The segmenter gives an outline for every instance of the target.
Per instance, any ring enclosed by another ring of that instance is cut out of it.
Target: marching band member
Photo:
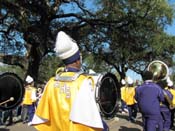
[[[136,121],[137,111],[137,104],[135,98],[134,99],[135,93],[135,88],[133,84],[133,80],[129,77],[127,77],[127,84],[128,84],[125,90],[125,94],[126,94],[124,99],[125,99],[126,104],[128,108],[129,115],[129,119],[128,120],[132,122],[135,122]]]
[[[162,87],[165,99],[160,103],[160,108],[163,120],[163,131],[168,131],[170,130],[171,122],[171,111],[170,107],[172,106],[172,102],[173,96],[169,90],[167,88],[167,82],[163,81],[160,81],[156,83],[158,84]]]
[[[121,107],[122,113],[128,113],[128,110],[125,100],[127,94],[126,93],[126,82],[123,78],[121,81],[122,87],[120,88],[121,96]]]
[[[136,88],[136,92],[135,99],[137,100],[138,106],[142,115],[143,119],[143,125],[144,131],[162,131],[163,129],[163,121],[160,109],[160,102],[164,101],[164,96],[163,91],[160,86],[152,81],[153,77],[153,73],[149,71],[145,71],[142,76],[144,83],[139,86]]]
[[[173,96],[172,102],[171,115],[171,127],[169,128],[173,129],[174,127],[174,122],[175,108],[175,90],[173,84],[173,83],[168,76],[167,83],[167,88],[171,93]]]
[[[80,70],[81,66],[81,61],[80,52],[78,47],[74,40],[73,40],[66,34],[61,30],[57,35],[56,43],[55,48],[56,53],[59,58],[62,59],[66,67],[56,74],[56,76],[50,79],[46,85],[44,89],[43,94],[40,100],[34,117],[32,123],[35,128],[40,131],[99,131],[103,130],[103,123],[94,98],[94,86],[93,81],[90,76],[81,74]]]
[[[36,88],[34,86],[34,81],[32,77],[28,75],[26,78],[26,81],[27,85],[25,87],[25,92],[23,101],[22,106],[22,115],[21,113],[23,123],[29,122],[28,123],[29,127],[31,125],[31,121],[32,121],[35,110],[36,94]],[[26,118],[30,117],[29,118],[29,119]]]

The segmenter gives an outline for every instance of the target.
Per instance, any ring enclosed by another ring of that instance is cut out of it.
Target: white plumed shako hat
[[[121,81],[122,85],[125,85],[126,83],[126,82],[123,78]]]
[[[128,84],[133,84],[133,80],[129,77],[127,79]]]
[[[173,86],[173,82],[171,80],[169,76],[167,79],[167,84],[170,88],[171,87]]]
[[[59,32],[58,33],[56,39],[55,47],[54,50],[55,51],[57,56],[61,59],[62,59],[65,64],[69,64],[79,59],[80,59],[80,54],[79,49],[76,42],[69,36],[65,33],[66,32],[61,31]]]
[[[173,82],[172,81],[168,81],[168,84],[166,84],[170,87],[174,86],[173,85]]]
[[[32,77],[28,75],[26,78],[26,82],[28,83],[32,83],[33,82],[33,78]]]

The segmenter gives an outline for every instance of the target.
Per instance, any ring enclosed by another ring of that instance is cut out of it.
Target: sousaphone
[[[165,88],[167,85],[167,80],[169,76],[169,71],[168,67],[164,62],[157,60],[153,61],[148,65],[148,71],[151,71],[153,74],[153,80],[163,88]],[[173,105],[172,101],[169,97],[167,93],[163,90],[164,96],[167,101],[169,104],[170,109],[174,109],[175,107],[175,105]]]
[[[6,73],[1,73],[0,76],[0,110],[8,110],[12,109],[16,107],[22,102],[24,94],[24,89],[23,82],[20,77],[16,74],[15,73],[5,72]]]
[[[156,61],[152,61],[148,66],[148,71],[151,71],[153,74],[153,80],[156,81],[163,81],[167,79],[169,75],[169,70],[167,65],[163,62],[159,60],[154,60]]]

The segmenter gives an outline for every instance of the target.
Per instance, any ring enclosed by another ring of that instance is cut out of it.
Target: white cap
[[[128,84],[133,84],[133,80],[129,77],[127,79]]]
[[[123,78],[121,81],[122,85],[125,85],[126,83],[126,82]]]
[[[63,60],[68,58],[72,56],[79,51],[79,49],[76,42],[69,36],[65,33],[66,32],[61,31],[59,32],[58,32],[56,40],[56,42],[54,50],[59,58]]]
[[[28,83],[32,83],[33,82],[33,78],[32,77],[28,75],[26,78],[26,82]]]
[[[166,80],[168,84],[169,81],[171,81],[170,77],[168,76]]]
[[[166,84],[170,87],[174,86],[173,85],[173,82],[172,81],[168,81],[168,84]]]

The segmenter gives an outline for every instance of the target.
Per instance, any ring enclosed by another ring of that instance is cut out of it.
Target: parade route
[[[116,117],[113,118],[108,120],[105,120],[107,123],[110,129],[110,131],[142,131],[141,122],[141,118],[140,114],[138,114],[137,119],[135,123],[130,123],[132,122],[127,121],[127,115],[129,114],[125,114],[117,113]],[[0,131],[35,131],[37,130],[33,128],[35,127],[28,126],[27,124],[23,124],[20,122],[18,123],[16,123],[11,126],[3,127],[0,128]]]
[[[127,118],[128,114],[121,114],[120,112],[115,115],[117,116],[113,118],[108,120],[105,120],[107,123],[110,129],[110,131],[142,131],[142,123],[141,114],[139,113],[138,112],[136,122],[133,123],[128,121]],[[26,125],[28,124],[23,124],[20,122],[18,123],[16,123],[11,126],[8,126],[4,128],[5,127],[0,127],[0,131],[37,131],[34,127],[30,126]],[[169,131],[174,131],[172,130],[171,130]]]
[[[134,122],[130,122],[126,119],[128,119],[128,114],[125,114],[117,113],[116,117],[112,118],[114,119],[106,120],[106,122],[107,122],[110,129],[110,131],[142,131],[142,122],[140,113],[138,113],[137,117],[136,122],[132,123]]]

